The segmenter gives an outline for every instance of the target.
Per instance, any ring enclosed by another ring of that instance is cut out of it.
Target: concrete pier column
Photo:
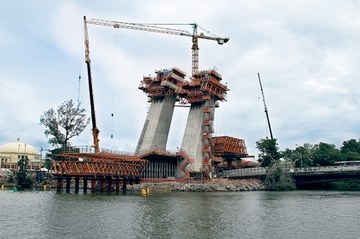
[[[176,100],[176,95],[171,95],[173,96],[168,96],[156,98],[155,97],[152,99],[150,108],[144,125],[143,130],[141,135],[136,149],[136,153],[141,153],[141,152],[152,148],[158,150],[165,150],[168,137],[175,104]]]
[[[57,180],[57,192],[60,192],[62,189],[62,179],[60,176]]]
[[[91,192],[95,192],[96,191],[96,187],[97,181],[96,177],[93,177],[91,180]]]
[[[199,171],[202,166],[202,162],[203,158],[202,154],[203,144],[203,131],[202,127],[204,116],[203,110],[205,103],[198,103],[196,104],[192,104],[188,115],[187,121],[183,138],[181,146],[181,150],[185,151],[189,158],[194,159],[194,162],[186,167],[191,170]]]
[[[78,193],[79,191],[79,178],[77,175],[75,178],[75,193]]]
[[[66,180],[66,193],[70,193],[70,187],[71,181],[71,177],[67,177]]]
[[[120,190],[120,179],[117,177],[115,180],[116,187],[115,188],[116,192],[119,192]]]
[[[133,176],[130,176],[129,181],[129,183],[132,187],[134,179]]]
[[[83,180],[83,192],[86,193],[87,193],[88,180],[87,177],[84,177]]]
[[[112,178],[110,175],[108,178],[108,192],[112,192]]]
[[[122,191],[125,192],[126,192],[127,188],[126,183],[127,185],[127,179],[125,175],[123,179],[123,184]]]
[[[105,179],[102,177],[100,179],[100,191],[101,193],[105,191],[105,187],[106,183]]]

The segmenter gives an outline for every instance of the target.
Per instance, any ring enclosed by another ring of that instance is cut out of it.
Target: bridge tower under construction
[[[148,95],[151,105],[138,142],[136,153],[140,158],[149,159],[149,166],[145,171],[145,176],[150,178],[159,177],[173,176],[177,178],[187,178],[191,177],[191,173],[202,173],[209,176],[213,171],[212,167],[217,159],[222,160],[222,158],[213,155],[212,143],[213,125],[215,110],[219,101],[225,101],[228,87],[219,82],[222,80],[222,76],[214,70],[200,71],[194,73],[190,81],[185,79],[185,73],[177,68],[172,69],[156,71],[156,77],[144,77],[139,87],[142,90]],[[166,149],[166,145],[176,101],[177,103],[189,105],[189,112],[180,149],[174,154],[169,153]],[[157,172],[164,172],[160,174]]]
[[[215,110],[218,104],[218,101],[226,101],[226,94],[229,89],[221,83],[222,77],[219,73],[213,70],[195,72],[193,75],[192,81],[185,85],[183,85],[184,92],[187,93],[181,97],[186,98],[187,102],[191,104],[183,137],[181,146],[181,150],[185,152],[187,156],[180,165],[184,167],[179,169],[184,173],[188,174],[192,171],[201,172],[208,174],[213,171],[212,168],[212,164],[216,159],[212,152],[212,134],[214,131],[213,126]],[[185,161],[190,159],[188,163]]]
[[[165,151],[170,127],[174,109],[175,103],[177,99],[176,91],[184,81],[185,73],[176,67],[171,69],[156,71],[156,77],[144,77],[140,84],[139,89],[143,90],[147,95],[151,104],[138,143],[136,150],[136,154],[139,154],[147,150],[155,149],[156,150]]]

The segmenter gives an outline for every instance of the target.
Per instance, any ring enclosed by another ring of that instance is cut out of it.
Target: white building
[[[17,170],[19,169],[18,165],[18,161],[22,159],[29,159],[27,167],[28,170],[35,170],[40,168],[41,166],[41,156],[35,148],[29,144],[20,142],[11,142],[13,143],[9,143],[1,145],[0,146],[0,168],[5,168],[13,170]]]

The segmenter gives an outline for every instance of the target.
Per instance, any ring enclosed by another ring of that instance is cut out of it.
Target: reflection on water
[[[360,217],[360,192],[308,191],[276,192],[184,193],[150,193],[150,196],[143,197],[136,193],[130,194],[75,194],[57,193],[53,191],[30,191],[16,192],[4,190],[0,192],[0,226],[1,238],[358,238],[360,231],[358,224]]]

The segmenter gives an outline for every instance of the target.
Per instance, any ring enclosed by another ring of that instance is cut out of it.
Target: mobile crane
[[[99,153],[100,152],[99,145],[99,129],[97,128],[96,121],[95,109],[93,91],[92,83],[91,68],[90,50],[89,43],[89,39],[87,26],[86,22],[86,18],[84,15],[84,33],[85,53],[85,60],[87,67],[88,80],[89,88],[90,103],[91,109],[92,129],[93,135],[93,146],[95,149],[95,153]]]
[[[271,139],[272,140],[274,139],[273,136],[270,122],[267,108],[265,100],[265,98],[262,85],[260,77],[260,75],[261,74],[257,73],[258,74],[258,78],[259,82],[262,95],[262,97],[264,105],[264,110],[266,115],[269,131]]]

